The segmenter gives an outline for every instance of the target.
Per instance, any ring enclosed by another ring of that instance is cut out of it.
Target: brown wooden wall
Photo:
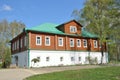
[[[40,34],[36,33],[31,33],[30,38],[29,36],[30,40],[30,49],[34,49],[45,50],[72,50],[85,51],[89,51],[87,50],[94,51],[100,51],[99,42],[97,39],[93,39],[78,37],[79,38],[75,37],[66,36],[56,35],[49,34],[39,33]],[[42,38],[42,45],[36,45],[36,36],[41,36]],[[51,45],[49,46],[45,46],[45,36],[49,36],[51,40],[50,39],[51,43],[50,41]],[[63,46],[58,46],[58,39],[59,37],[63,38]],[[70,47],[70,42],[69,42],[71,38],[74,39],[74,47]],[[86,39],[88,44],[87,43],[87,48],[84,48],[83,45],[83,40]],[[81,41],[81,47],[77,47],[77,39],[80,39]],[[94,48],[94,42],[92,41],[97,40],[98,44],[98,47],[96,48]],[[89,45],[90,43],[90,47]]]
[[[76,33],[71,33],[70,30],[70,26],[76,26],[77,30],[77,34],[81,34],[81,30],[82,26],[78,25],[76,22],[72,21],[73,22],[68,23],[67,22],[64,26],[65,33],[71,34],[75,34]]]
[[[99,41],[97,39],[93,39],[80,37],[67,36],[59,35],[52,34],[42,33],[31,32],[27,33],[29,34],[29,45],[28,42],[28,37],[27,39],[27,43],[26,41],[27,45],[25,47],[24,45],[24,41],[23,39],[22,48],[20,46],[21,42],[20,44],[20,39],[25,37],[26,35],[27,34],[22,34],[20,35],[11,42],[11,47],[12,53],[15,53],[23,51],[28,49],[28,45],[29,47],[29,49],[38,50],[65,50],[72,51],[70,50],[77,51],[100,51],[101,49],[99,46]],[[12,46],[15,41],[16,41],[19,40],[19,49],[17,49],[13,51]],[[36,45],[36,36],[41,36],[42,38],[42,45]],[[45,36],[49,36],[50,38],[50,46],[45,46]],[[63,46],[58,46],[58,39],[59,37],[63,38]],[[74,47],[70,47],[70,40],[71,38],[74,39]],[[83,47],[83,40],[86,39],[88,44],[87,43],[87,48]],[[77,47],[77,39],[80,39],[81,41],[81,47]],[[94,48],[94,42],[92,41],[97,40],[98,42],[98,47],[96,48]],[[106,50],[106,45],[105,47],[106,43],[104,46],[104,50]]]

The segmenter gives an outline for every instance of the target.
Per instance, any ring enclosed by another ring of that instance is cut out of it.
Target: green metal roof
[[[93,38],[97,38],[98,36],[89,32],[85,30],[82,30],[82,36],[85,37]]]
[[[56,26],[59,26],[57,24],[47,23],[34,27],[25,29],[28,30],[29,30],[41,32],[51,33],[58,34],[64,34],[64,33],[56,28]]]
[[[35,27],[29,28],[25,28],[25,30],[29,30],[39,32],[51,33],[56,34],[65,35],[76,36],[80,36],[90,38],[96,38],[97,36],[93,34],[92,34],[85,30],[82,30],[82,34],[78,35],[74,34],[67,34],[61,31],[56,28],[58,25],[56,24],[50,23],[46,23]]]

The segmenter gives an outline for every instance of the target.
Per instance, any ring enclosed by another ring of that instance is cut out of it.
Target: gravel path
[[[23,69],[18,69],[20,68],[14,69],[0,69],[0,80],[22,80],[27,77],[38,74],[42,74],[47,73],[55,72],[67,70],[74,70],[81,69],[96,68],[100,67],[102,66],[92,65],[87,65],[85,66],[73,66],[59,67],[51,67],[41,68],[37,68]]]

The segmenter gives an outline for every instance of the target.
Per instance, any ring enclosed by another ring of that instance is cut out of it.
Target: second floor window
[[[77,47],[81,47],[81,40],[79,39],[77,39]]]
[[[24,40],[24,46],[26,46],[26,40],[27,40],[25,35]]]
[[[14,48],[15,47],[14,49],[16,50],[16,42],[15,42],[14,46],[15,44]]]
[[[47,36],[45,38],[45,46],[50,46],[50,38],[51,37]]]
[[[97,48],[98,46],[97,40],[94,40],[94,48]]]
[[[58,44],[59,46],[63,46],[63,38],[58,38]]]
[[[17,40],[17,49],[19,49],[19,40]]]
[[[74,47],[74,39],[70,39],[70,47]]]
[[[78,31],[77,30],[76,26],[70,26],[70,32],[74,33]]]
[[[87,46],[87,40],[85,38],[83,41],[84,48],[88,47]]]
[[[22,36],[20,40],[21,42],[19,43],[21,43],[20,47],[22,48],[23,43]]]
[[[42,43],[42,41],[41,36],[36,36],[36,45],[41,45]]]
[[[14,51],[14,43],[12,43],[12,51]]]

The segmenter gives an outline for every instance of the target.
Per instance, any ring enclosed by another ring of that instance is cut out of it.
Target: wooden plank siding
[[[68,22],[60,25],[56,27],[59,30],[65,33],[68,35],[55,34],[51,33],[40,32],[34,31],[30,31],[24,32],[24,31],[19,35],[11,41],[11,48],[12,54],[27,50],[28,48],[34,50],[55,50],[62,51],[60,50],[65,51],[99,51],[102,49],[98,46],[100,46],[99,41],[97,38],[82,37],[81,35],[82,33],[82,26],[80,24],[73,20],[73,21]],[[41,45],[36,45],[36,36],[40,36],[42,40],[40,41],[42,41]],[[46,36],[50,37],[50,46],[46,46],[45,43],[45,38]],[[75,26],[77,30],[78,31],[74,33],[70,32],[70,26]],[[63,40],[63,46],[59,46],[58,43],[59,38],[62,38]],[[74,47],[70,47],[70,39],[74,39]],[[81,46],[79,47],[77,47],[77,40],[80,39],[81,41]],[[87,47],[84,47],[84,43],[83,45],[84,40],[87,40]],[[98,41],[97,42],[97,46],[95,49],[94,44],[94,40]],[[104,51],[106,51],[106,42],[104,45]],[[23,44],[25,44],[25,40],[24,39],[26,35],[26,46]],[[77,36],[72,36],[67,34],[72,34],[76,35]],[[15,43],[19,40],[19,44]],[[14,48],[18,45],[20,46],[17,48]],[[21,38],[22,40],[22,44],[21,43]],[[27,35],[28,33],[28,37]],[[21,48],[21,44],[22,46]]]

